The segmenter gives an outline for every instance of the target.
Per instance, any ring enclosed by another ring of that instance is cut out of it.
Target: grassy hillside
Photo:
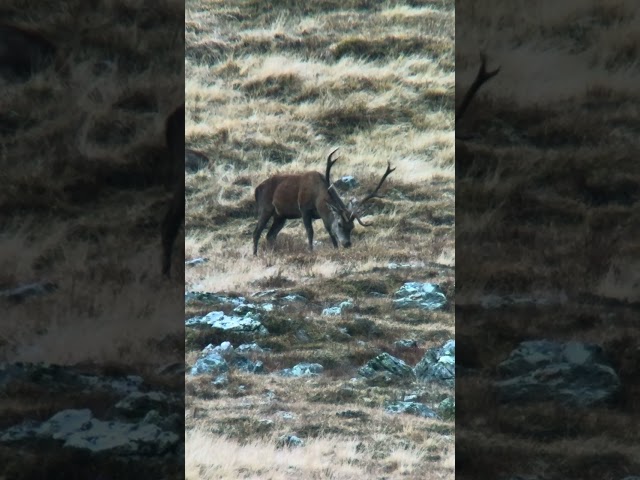
[[[640,103],[637,96],[638,65],[637,4],[631,1],[528,2],[526,10],[515,9],[513,2],[457,2],[456,88],[464,92],[478,69],[478,45],[488,54],[490,68],[501,66],[501,72],[483,88],[459,126],[460,132],[475,134],[475,138],[457,143],[457,171],[461,180],[456,184],[458,261],[458,335],[460,346],[467,345],[465,366],[478,369],[471,375],[458,378],[458,461],[463,478],[476,478],[480,469],[492,475],[535,474],[547,478],[622,478],[639,468],[635,446],[639,437],[621,425],[640,414],[636,374],[640,359],[637,347],[640,336],[637,326],[638,284],[639,173],[637,128]],[[497,407],[490,383],[496,376],[495,367],[522,340],[541,339],[590,341],[602,346],[622,380],[623,390],[613,408],[578,410],[544,404]],[[478,303],[488,293],[503,295],[518,293],[550,298],[566,295],[567,302],[544,308],[483,310]]]
[[[228,2],[192,0],[186,3],[186,145],[209,156],[209,166],[186,177],[186,259],[205,257],[207,262],[185,268],[186,290],[242,295],[251,301],[260,290],[276,289],[277,295],[297,293],[308,300],[288,310],[266,313],[264,323],[271,333],[255,341],[272,351],[262,357],[267,375],[231,372],[228,386],[214,387],[209,376],[187,378],[187,478],[394,478],[443,478],[452,476],[454,452],[453,422],[384,413],[383,404],[407,394],[401,385],[367,386],[349,384],[357,368],[384,350],[414,365],[426,350],[454,337],[454,134],[454,2],[286,2]],[[274,252],[266,248],[264,231],[257,257],[253,257],[251,235],[257,222],[253,189],[271,174],[312,170],[324,172],[328,153],[339,146],[339,157],[331,176],[353,175],[360,184],[352,190],[341,189],[342,198],[361,197],[374,188],[389,162],[396,168],[380,191],[385,198],[373,200],[364,219],[374,225],[367,228],[355,225],[351,249],[334,250],[320,220],[314,223],[316,247],[309,253],[302,221],[289,221],[278,237]],[[445,311],[396,310],[391,307],[392,293],[407,281],[439,282],[451,303]],[[187,326],[187,363],[192,366],[204,345],[229,340],[236,346],[247,339],[208,335]],[[282,378],[273,372],[302,361],[317,362],[326,368],[320,377]],[[453,392],[449,387],[429,384],[418,399],[431,406]],[[349,298],[353,299],[356,309],[337,317],[321,316],[321,310]],[[293,432],[307,443],[298,449],[278,450],[277,437]],[[188,304],[186,318],[214,309],[196,301]],[[419,346],[404,351],[394,347],[395,340],[415,337]],[[347,420],[337,414],[348,409],[360,411],[359,418]],[[390,270],[390,262],[413,266]],[[281,411],[292,413],[292,419],[283,419]]]

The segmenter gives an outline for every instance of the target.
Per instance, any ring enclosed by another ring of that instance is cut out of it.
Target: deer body
[[[341,217],[336,210],[339,206],[329,193],[328,187],[322,175],[317,172],[308,172],[301,174],[277,175],[264,181],[256,188],[255,196],[259,211],[259,220],[254,233],[254,255],[256,255],[259,238],[269,220],[273,217],[273,223],[267,234],[267,239],[270,244],[274,243],[277,235],[283,228],[287,220],[302,218],[308,236],[309,248],[313,248],[313,220],[322,219],[325,227],[329,234],[333,244],[337,249],[339,240],[343,247],[347,248],[351,246],[350,233],[353,228],[353,222]]]
[[[364,226],[369,226],[361,221],[353,203],[346,207],[330,183],[330,170],[335,160],[330,160],[335,150],[328,157],[325,177],[318,172],[308,172],[297,174],[286,174],[274,175],[257,186],[255,196],[259,219],[253,234],[253,254],[257,255],[258,242],[262,232],[272,217],[273,222],[267,234],[267,242],[272,245],[288,219],[302,218],[307,233],[309,249],[313,250],[313,220],[322,219],[325,228],[329,234],[334,247],[338,248],[340,243],[345,249],[351,246],[350,234],[354,227],[354,219]],[[393,170],[388,168],[376,191],[377,191],[384,180]],[[364,200],[375,197],[375,192]]]

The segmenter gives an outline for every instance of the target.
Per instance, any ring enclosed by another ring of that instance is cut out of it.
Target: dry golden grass
[[[479,47],[488,54],[490,68],[501,65],[501,72],[482,89],[459,126],[460,131],[476,133],[475,139],[457,143],[456,221],[457,259],[458,344],[463,365],[477,368],[476,374],[457,378],[457,459],[461,478],[478,478],[478,471],[492,477],[536,474],[544,478],[621,478],[640,469],[634,447],[621,447],[620,437],[629,445],[636,445],[639,437],[622,426],[621,417],[633,423],[640,409],[634,372],[640,363],[637,345],[640,339],[634,318],[638,300],[637,245],[640,166],[636,158],[639,103],[637,96],[638,54],[632,30],[639,17],[635,2],[623,0],[606,3],[592,1],[544,2],[487,1],[457,1],[456,80],[459,95],[467,88],[477,70]],[[555,405],[497,407],[490,384],[495,377],[495,368],[521,340],[540,339],[590,341],[602,346],[622,379],[623,390],[614,408],[569,412]],[[484,310],[477,305],[484,294],[539,293],[567,294],[567,304],[544,308]]]
[[[364,363],[383,350],[416,364],[427,347],[437,346],[453,336],[453,309],[432,313],[392,310],[389,296],[407,280],[440,282],[454,302],[454,125],[453,2],[380,3],[363,1],[277,2],[211,2],[187,1],[186,24],[186,144],[210,157],[211,165],[187,177],[185,258],[206,257],[209,262],[185,269],[186,289],[252,295],[266,289],[303,293],[310,302],[268,314],[263,322],[271,334],[257,342],[273,351],[260,357],[269,372],[303,361],[320,362],[326,369],[320,379],[283,379],[272,374],[256,376],[232,373],[229,386],[217,391],[207,379],[187,377],[187,474],[189,478],[423,478],[441,478],[453,476],[453,422],[434,422],[448,434],[430,434],[433,421],[383,414],[383,401],[401,398],[400,388],[380,387],[374,392],[356,391],[343,403],[341,389]],[[279,235],[274,250],[266,249],[264,232],[255,258],[252,253],[252,233],[257,220],[253,189],[273,173],[324,170],[327,153],[340,146],[333,176],[354,175],[361,184],[354,191],[343,191],[342,198],[361,197],[375,186],[390,161],[395,170],[381,190],[386,197],[372,201],[364,219],[375,226],[354,228],[351,250],[334,250],[320,221],[314,222],[316,247],[310,253],[301,220],[289,221]],[[204,345],[233,339],[187,328],[187,363],[192,364]],[[357,310],[338,318],[321,317],[322,308],[353,297]],[[298,450],[277,450],[276,439],[292,428],[308,443]],[[335,414],[350,405],[367,411],[370,421],[346,420]],[[395,352],[393,341],[408,337],[419,339],[420,347],[409,352]],[[436,388],[421,400],[431,405],[452,394],[451,389]],[[263,391],[278,388],[277,407],[261,401]],[[291,424],[278,419],[277,410],[291,410],[297,417]],[[187,305],[187,317],[211,310],[197,303]],[[413,269],[388,270],[389,262],[417,264]],[[274,427],[262,433],[261,418],[274,418]],[[389,295],[381,299],[370,295],[371,290]],[[250,392],[235,394],[241,384]],[[339,328],[352,332],[350,339]],[[301,340],[300,329],[309,340]]]

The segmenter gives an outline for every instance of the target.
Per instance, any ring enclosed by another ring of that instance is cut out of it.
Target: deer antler
[[[329,154],[327,160],[327,164],[325,176],[327,184],[331,187],[332,183],[330,180],[330,172],[333,165],[334,165],[338,158],[332,161],[332,157],[334,154],[339,148],[336,148]]]
[[[370,200],[371,199],[376,197],[381,198],[381,196],[376,194],[387,177],[397,168],[391,168],[390,166],[390,162],[388,162],[388,166],[382,178],[377,186],[373,192],[368,195],[362,200],[358,203],[361,205]]]
[[[378,198],[382,198],[382,196],[377,194],[378,191],[386,179],[396,168],[392,169],[389,161],[386,171],[382,177],[380,181],[374,191],[369,194],[362,200],[358,203],[358,207],[351,213],[351,217],[356,219],[360,225],[367,227],[372,225],[370,224],[364,223],[361,219],[358,212],[366,202],[376,197]]]
[[[458,120],[462,117],[467,109],[470,102],[481,86],[490,79],[496,75],[497,75],[501,67],[499,67],[492,71],[486,71],[486,56],[484,53],[480,53],[481,64],[478,72],[476,78],[463,98],[456,112],[455,123],[457,124]]]

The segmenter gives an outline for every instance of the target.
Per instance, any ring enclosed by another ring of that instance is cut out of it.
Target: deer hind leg
[[[257,255],[257,251],[259,239],[262,233],[273,213],[273,211],[263,210],[260,215],[258,222],[254,230],[253,235],[253,253],[255,257]]]
[[[275,216],[272,225],[267,233],[266,239],[270,246],[274,245],[277,236],[284,226],[286,222],[286,217]]]
[[[307,233],[308,239],[309,250],[313,250],[313,238],[314,234],[312,225],[313,219],[312,214],[309,212],[302,213],[303,223]]]

